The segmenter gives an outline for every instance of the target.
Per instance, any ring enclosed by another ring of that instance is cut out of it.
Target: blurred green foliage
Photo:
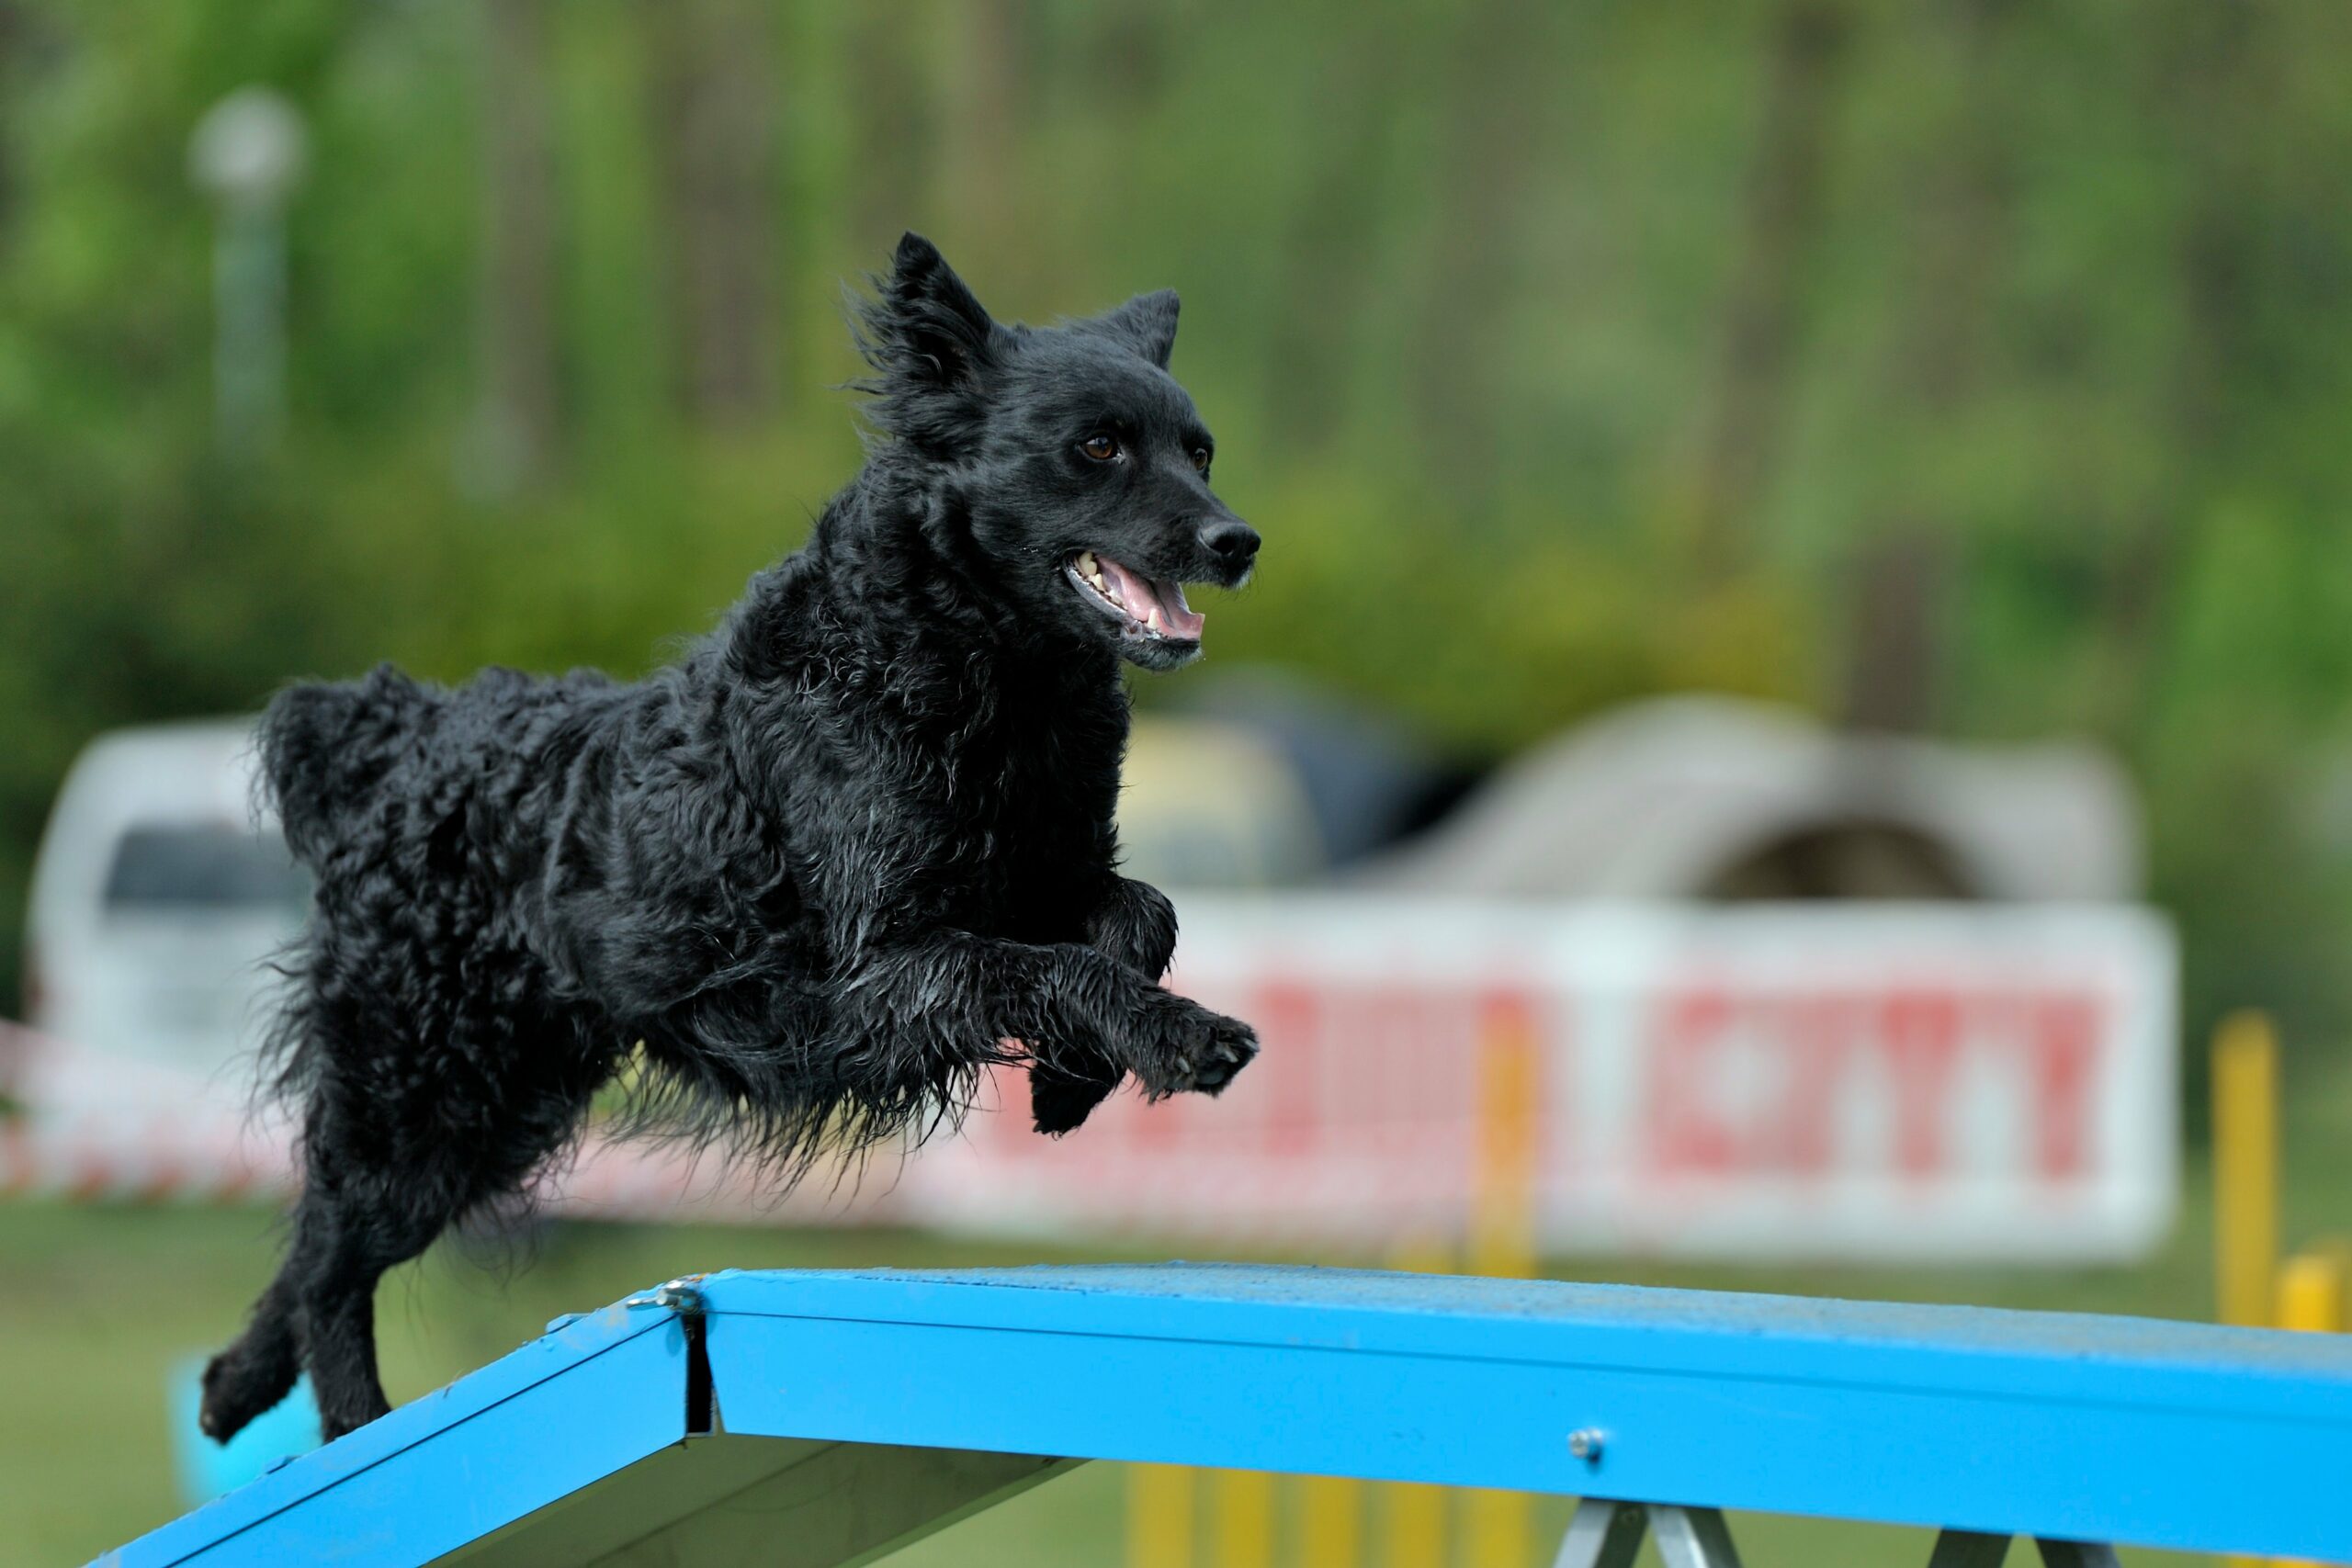
[[[1177,364],[1221,437],[1220,486],[1270,538],[1261,585],[1214,615],[1217,658],[1282,660],[1404,711],[1464,754],[1496,754],[1631,694],[1702,687],[1792,699],[1837,718],[1993,739],[2088,733],[2129,760],[2151,806],[2154,888],[2185,926],[2193,1024],[2242,999],[2277,1005],[2304,1040],[2352,1022],[2352,559],[2342,523],[2352,496],[2352,205],[2342,200],[2352,12],[2332,3],[2031,7],[1999,0],[1306,4],[737,0],[0,1],[0,951],[14,953],[29,852],[62,765],[90,734],[125,721],[253,707],[282,679],[392,660],[441,678],[489,662],[642,670],[786,547],[856,460],[836,294],[910,225],[933,234],[1000,314],[1043,318],[1173,284],[1187,301]],[[186,175],[187,135],[206,107],[249,82],[281,89],[309,118],[311,175],[288,212],[288,429],[265,461],[232,465],[211,452],[211,213]]]

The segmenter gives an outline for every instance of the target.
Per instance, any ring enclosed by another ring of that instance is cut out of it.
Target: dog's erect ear
[[[1117,338],[1163,370],[1169,366],[1178,322],[1179,299],[1175,291],[1164,289],[1136,298],[1091,320],[1087,324]]]
[[[925,450],[959,450],[974,437],[980,415],[979,384],[1012,342],[1011,334],[995,323],[931,242],[910,231],[899,242],[889,276],[872,279],[876,298],[852,299],[852,325],[859,351],[875,374],[851,385],[876,397],[869,412],[880,428]]]
[[[894,254],[892,272],[882,287],[881,318],[870,323],[889,339],[883,346],[892,361],[876,368],[910,379],[948,387],[969,379],[990,361],[997,329],[985,310],[932,243],[910,231],[902,237]]]

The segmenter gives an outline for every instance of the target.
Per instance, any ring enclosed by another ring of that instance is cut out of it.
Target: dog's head
[[[1185,603],[1185,583],[1239,587],[1253,569],[1260,536],[1210,491],[1214,444],[1187,394],[1168,371],[1179,308],[1172,291],[1144,295],[1099,316],[1041,329],[995,322],[930,243],[910,232],[899,244],[891,273],[858,311],[859,345],[872,367],[873,417],[910,460],[931,466],[955,501],[956,551],[1007,615],[1105,642],[1145,669],[1174,669],[1200,653],[1204,617]]]

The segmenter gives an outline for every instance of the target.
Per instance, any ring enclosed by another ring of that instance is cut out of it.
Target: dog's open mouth
[[[1081,597],[1119,620],[1125,634],[1180,643],[1199,641],[1204,624],[1204,616],[1188,606],[1181,582],[1149,578],[1093,551],[1081,551],[1065,564],[1065,572]]]

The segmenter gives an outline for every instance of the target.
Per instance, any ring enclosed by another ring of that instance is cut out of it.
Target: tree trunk
[[[1713,390],[1696,475],[1691,536],[1696,557],[1712,570],[1732,567],[1748,556],[1753,521],[1769,486],[1785,430],[1791,366],[1802,310],[1804,265],[1819,228],[1823,170],[1852,25],[1843,6],[1831,0],[1790,0],[1772,23],[1768,80],[1741,217],[1737,257],[1727,290],[1720,365]]]
[[[1348,410],[1348,357],[1373,307],[1371,252],[1377,240],[1384,184],[1393,153],[1385,122],[1394,115],[1402,61],[1393,44],[1371,36],[1335,41],[1328,100],[1346,118],[1329,139],[1333,152],[1293,210],[1281,251],[1285,276],[1267,366],[1267,417],[1272,429],[1308,449],[1325,448],[1338,433]]]
[[[2258,7],[2188,2],[2170,10],[2168,68],[2159,74],[2161,97],[2150,111],[2182,129],[2181,157],[2192,175],[2177,251],[2183,331],[2181,349],[2171,373],[2165,422],[2171,428],[2176,472],[2161,503],[2120,537],[2105,566],[2096,722],[2112,738],[2130,736],[2144,720],[2162,618],[2205,491],[2205,474],[2234,437],[2231,392],[2248,384],[2246,321],[2259,229],[2253,209],[2259,203],[2257,157],[2250,142],[2273,96],[2257,34],[2263,19]]]
[[[29,24],[17,0],[0,0],[0,102],[14,102],[24,90],[28,71],[25,59]],[[0,258],[6,257],[15,234],[18,194],[14,123],[4,112],[0,112]]]
[[[486,478],[493,491],[519,488],[545,477],[553,464],[560,431],[560,367],[556,310],[557,249],[553,133],[549,111],[544,0],[483,0],[485,28],[481,244],[481,435]]]
[[[1981,379],[1980,341],[1990,326],[1992,284],[1997,268],[2006,209],[1995,96],[1991,90],[1992,56],[2007,0],[1952,0],[1949,7],[1962,83],[1953,123],[1923,182],[1916,226],[1917,273],[1894,390],[1913,431],[1933,442],[1974,396]],[[1950,588],[1952,519],[1936,497],[1898,502],[1885,528],[1857,551],[1844,719],[1855,727],[1891,730],[1926,729],[1935,718],[1945,654],[1941,610]],[[1897,480],[1908,486],[1924,482],[1911,474]]]
[[[933,113],[933,94],[898,7],[863,3],[853,8],[848,51],[852,155],[851,209],[852,237],[860,251],[882,265],[902,231],[936,227],[926,209],[937,128]]]
[[[741,423],[773,408],[777,384],[777,325],[774,285],[777,200],[774,57],[766,10],[758,0],[644,0],[644,29],[649,56],[650,117],[667,251],[663,259],[678,402],[693,417],[717,423]]]
[[[1029,234],[1018,171],[1025,92],[1023,65],[1028,55],[1028,0],[964,0],[952,11],[955,50],[944,86],[950,129],[942,144],[944,241],[969,254],[979,266],[1008,258]]]
[[[1445,133],[1434,231],[1440,236],[1433,268],[1407,352],[1407,378],[1415,430],[1424,444],[1427,466],[1458,496],[1472,502],[1489,494],[1503,454],[1498,439],[1499,399],[1487,374],[1497,359],[1495,333],[1516,291],[1521,218],[1530,168],[1538,156],[1535,106],[1546,96],[1536,85],[1545,8],[1523,0],[1498,0],[1469,12],[1450,76],[1450,124]]]

